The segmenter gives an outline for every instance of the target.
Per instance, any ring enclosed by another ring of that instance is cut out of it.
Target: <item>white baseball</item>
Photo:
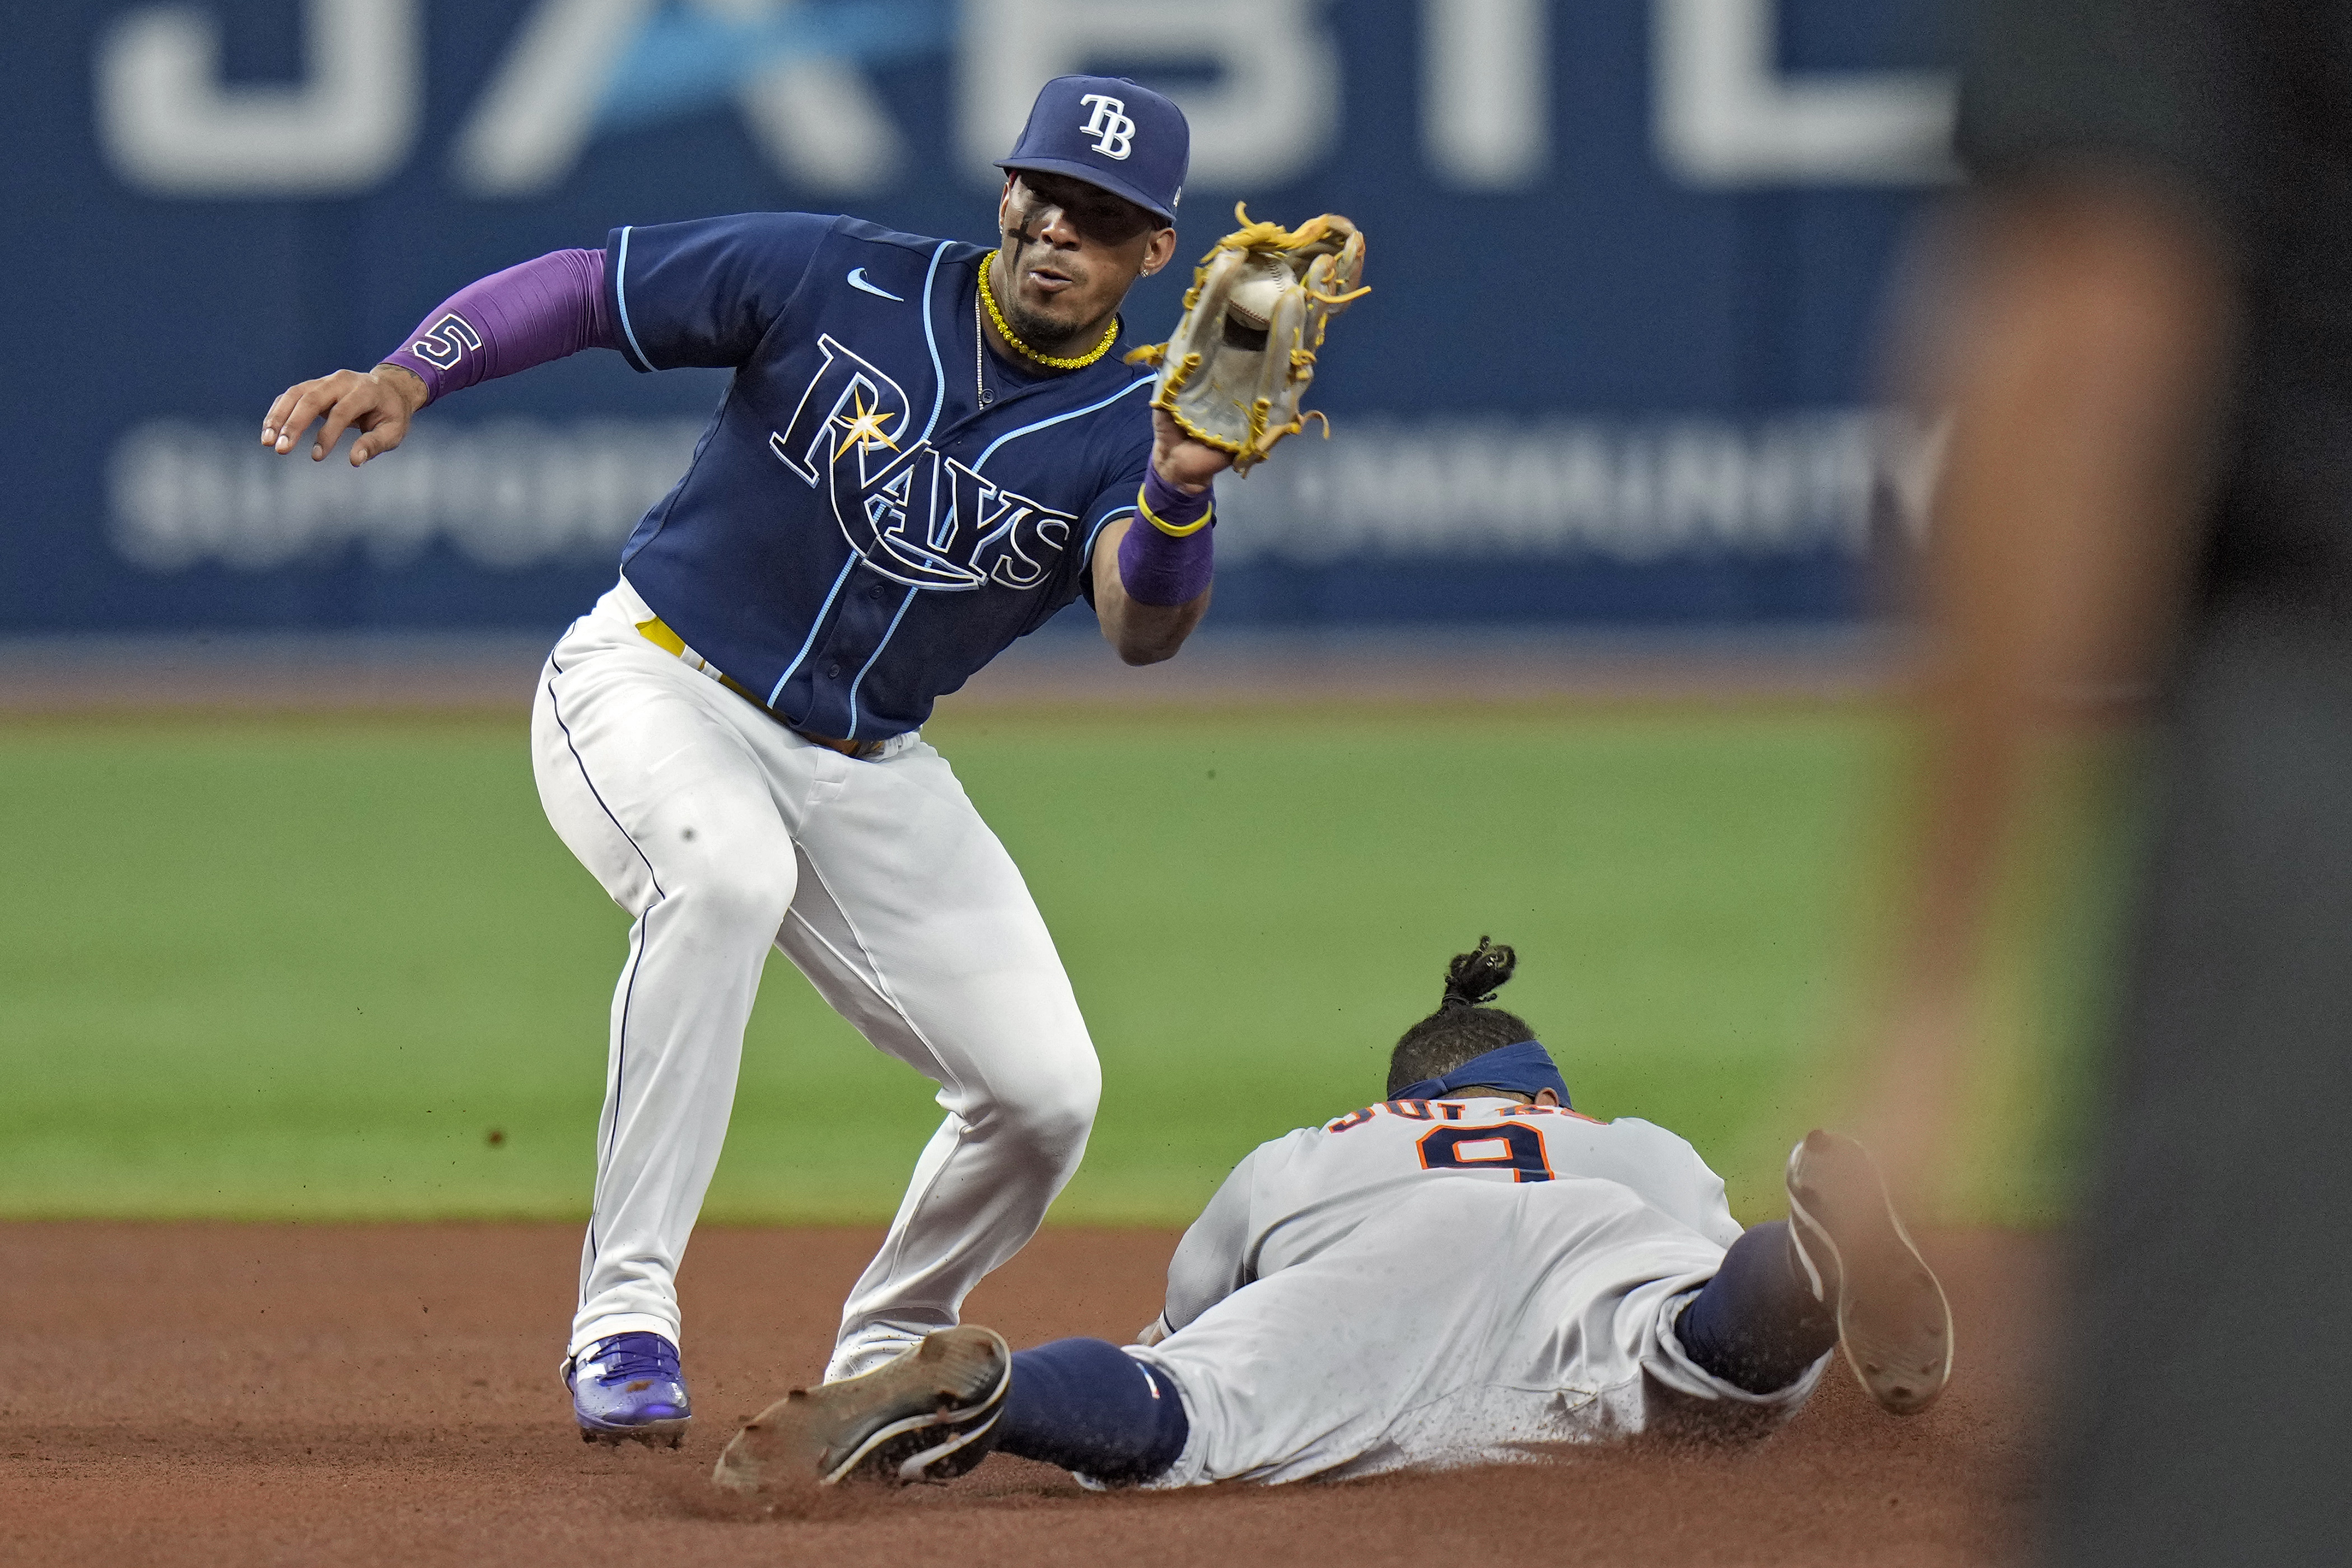
[[[1228,316],[1252,330],[1266,331],[1276,308],[1291,278],[1290,268],[1282,260],[1270,257],[1254,257],[1244,264],[1243,278],[1236,283],[1227,297],[1226,310]]]

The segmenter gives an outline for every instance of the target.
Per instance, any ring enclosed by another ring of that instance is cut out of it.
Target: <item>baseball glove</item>
[[[1271,222],[1251,222],[1239,203],[1235,217],[1243,225],[1203,257],[1171,342],[1132,350],[1128,363],[1157,365],[1160,373],[1151,405],[1168,411],[1190,437],[1234,456],[1234,472],[1244,474],[1284,437],[1305,427],[1299,403],[1311,380],[1328,321],[1369,289],[1360,286],[1365,239],[1348,218],[1326,213],[1293,231]]]

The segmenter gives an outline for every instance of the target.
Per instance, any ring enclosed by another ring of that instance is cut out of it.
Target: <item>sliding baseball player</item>
[[[1483,1004],[1513,973],[1513,952],[1483,942],[1454,961],[1440,1009],[1413,1026],[1394,1048],[1383,1101],[1262,1145],[1236,1167],[1175,1251],[1164,1313],[1129,1347],[1075,1338],[1013,1353],[986,1328],[945,1331],[865,1378],[788,1394],[738,1433],[715,1472],[720,1486],[744,1492],[824,1485],[861,1472],[903,1482],[958,1474],[994,1449],[1057,1464],[1097,1484],[1184,1485],[1365,1476],[1392,1469],[1527,1461],[1550,1449],[1659,1429],[1750,1436],[1774,1429],[1803,1405],[1839,1347],[1873,1398],[1893,1415],[1922,1410],[1942,1392],[1951,1366],[1951,1320],[1942,1291],[1888,1205],[1874,1164],[1852,1140],[1816,1131],[1788,1163],[1789,1219],[1743,1231],[1727,1210],[1723,1184],[1682,1138],[1638,1119],[1601,1123],[1574,1110],[1559,1070],[1522,1018]]]

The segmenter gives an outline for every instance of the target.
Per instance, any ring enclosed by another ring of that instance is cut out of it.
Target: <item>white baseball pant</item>
[[[681,1339],[674,1279],[720,1152],[736,1084],[744,1030],[770,945],[781,950],[872,1044],[937,1082],[945,1119],[922,1152],[885,1243],[847,1299],[830,1375],[845,1375],[956,1320],[969,1289],[1024,1246],[1081,1159],[1099,1094],[1099,1068],[1067,978],[1023,878],[937,751],[912,734],[895,739],[878,760],[856,760],[806,741],[635,629],[654,615],[624,579],[564,635],[543,669],[531,725],[535,778],[549,819],[570,849],[634,921],[613,1005],[605,1100],[597,1131],[598,1171],[570,1349],[632,1330]]]

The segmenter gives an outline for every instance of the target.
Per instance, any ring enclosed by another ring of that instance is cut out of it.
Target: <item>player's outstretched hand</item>
[[[281,455],[289,454],[314,421],[324,420],[310,454],[313,461],[322,461],[348,428],[361,432],[351,449],[350,462],[356,467],[399,446],[413,416],[427,399],[427,390],[416,374],[397,366],[381,364],[371,371],[339,370],[327,376],[294,384],[279,395],[266,416],[260,441]]]
[[[1155,408],[1152,465],[1163,479],[1192,493],[1212,482],[1218,474],[1232,466],[1232,455],[1189,437],[1167,411]]]

